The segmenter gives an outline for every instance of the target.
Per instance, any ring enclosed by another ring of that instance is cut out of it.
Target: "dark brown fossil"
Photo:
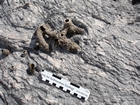
[[[25,57],[27,55],[27,51],[25,49],[20,56],[21,57]]]
[[[47,53],[49,51],[49,47],[48,42],[47,44],[43,36],[45,30],[44,30],[43,26],[39,26],[35,33],[36,37],[40,47],[43,47],[43,50],[44,48]]]
[[[32,75],[34,73],[35,69],[35,66],[32,62],[30,65],[29,63],[29,68],[27,70],[27,74]]]
[[[75,34],[84,34],[84,29],[80,28],[73,24],[72,20],[68,18],[64,20],[64,24],[63,29],[59,32],[57,32],[51,29],[52,28],[48,25],[50,24],[45,24],[38,27],[35,33],[38,42],[40,47],[43,47],[41,48],[45,49],[46,52],[49,52],[49,42],[46,42],[45,37],[44,39],[45,35],[48,35],[49,38],[55,42],[55,45],[60,46],[64,48],[70,52],[75,53],[77,52],[80,47],[79,48],[78,44],[70,40],[67,36],[68,35],[72,36],[71,37]]]
[[[71,37],[75,34],[84,34],[84,29],[80,28],[73,24],[72,20],[68,18],[64,20],[64,25],[63,29],[68,29],[68,30],[67,34],[71,35]]]
[[[72,41],[66,37],[66,34],[68,30],[66,29],[64,29],[64,30],[57,34],[55,38],[55,41],[56,45],[63,47],[70,52],[75,53],[77,52],[80,47],[79,48],[78,44]]]

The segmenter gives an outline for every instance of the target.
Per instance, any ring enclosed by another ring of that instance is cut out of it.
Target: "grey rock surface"
[[[132,5],[130,0],[119,0],[115,1],[111,0],[37,0],[5,0],[2,6],[0,4],[0,50],[5,49],[10,49],[11,54],[7,56],[2,55],[0,51],[0,105],[139,105],[140,103],[140,25],[139,21],[135,21],[140,14],[140,4]],[[69,53],[60,48],[55,48],[49,55],[40,50],[38,51],[33,50],[35,43],[35,39],[33,36],[35,31],[40,24],[49,23],[52,28],[59,31],[63,26],[63,22],[65,18],[71,18],[76,25],[85,29],[86,33],[83,35],[77,35],[72,38],[72,40],[78,41],[81,50],[76,54]],[[90,90],[91,94],[88,100],[84,102],[77,98],[56,88],[56,87],[43,83],[40,77],[40,71],[44,69],[53,73]],[[28,75],[26,71],[30,63],[34,63],[36,67],[36,72],[32,75]],[[20,56],[23,50],[27,50],[28,54],[24,57]]]

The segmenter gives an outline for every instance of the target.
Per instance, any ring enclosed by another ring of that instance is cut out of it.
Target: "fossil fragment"
[[[67,38],[66,35],[68,31],[68,29],[63,29],[62,31],[58,33],[55,37],[58,38]]]
[[[67,35],[68,34],[70,34],[72,36],[75,34],[84,34],[84,29],[80,28],[73,24],[72,20],[68,18],[64,20],[64,25],[63,29],[68,29]]]
[[[52,30],[50,26],[48,25],[50,24],[46,24],[44,25],[43,25],[40,27],[41,29],[44,33],[45,34],[46,34],[50,37],[55,37],[55,36],[57,32]]]
[[[29,63],[29,69],[28,67],[27,72],[30,76],[31,75],[34,73],[35,69],[35,66],[32,62],[30,65]]]
[[[70,51],[68,52],[76,53],[80,47],[79,47],[77,43],[74,42],[69,39],[68,39],[69,37],[68,36],[69,34],[71,38],[74,34],[82,34],[84,33],[84,29],[80,28],[73,24],[72,20],[68,18],[66,20],[65,18],[64,25],[63,29],[59,32],[57,32],[51,29],[51,26],[50,28],[49,24],[40,25],[37,29],[35,33],[35,34],[37,38],[37,40],[39,44],[38,46],[37,44],[37,48],[39,48],[39,46],[43,48],[43,50],[44,48],[46,52],[49,52],[50,47],[49,49],[50,42],[52,42],[53,39],[55,43],[55,45],[60,46],[66,48],[66,50]],[[45,36],[46,35],[47,35],[51,41],[48,41],[46,43]],[[34,50],[36,48],[35,46]]]
[[[20,56],[21,57],[25,57],[27,55],[27,51],[25,49]]]
[[[68,52],[76,53],[80,47],[76,44],[78,43],[73,42],[69,39],[66,37],[67,29],[66,29],[62,31],[56,35],[55,41],[56,45],[66,48],[66,50],[70,51]]]
[[[11,52],[7,49],[3,49],[1,50],[3,55],[8,56],[10,53]]]
[[[66,48],[67,51],[68,49],[68,51],[73,53],[77,53],[78,49],[80,48],[77,44],[73,42],[69,39],[61,37],[57,40],[57,45],[61,46],[62,47]]]
[[[49,52],[49,47],[48,42],[47,44],[43,36],[45,30],[44,30],[43,26],[39,26],[35,33],[36,37],[37,37],[37,41],[38,41],[40,47],[44,47],[42,48],[45,49],[46,52]]]

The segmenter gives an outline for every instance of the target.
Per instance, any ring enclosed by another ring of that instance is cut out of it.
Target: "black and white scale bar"
[[[90,94],[90,91],[89,90],[75,84],[68,81],[64,79],[49,72],[45,70],[44,69],[41,73],[42,79],[43,81],[47,81],[48,83],[57,87],[58,88],[59,88],[64,91],[69,92],[71,94],[76,96],[77,97],[82,99],[83,100],[87,100]]]

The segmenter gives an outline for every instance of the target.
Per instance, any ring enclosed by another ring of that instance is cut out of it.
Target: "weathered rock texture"
[[[109,0],[37,0],[5,0],[3,4],[0,7],[0,51],[3,49],[8,49],[12,53],[7,56],[0,55],[0,105],[139,105],[140,101],[140,22],[135,20],[140,16],[140,4],[133,5],[129,0],[115,0],[117,1]],[[81,50],[76,55],[65,51],[61,48],[57,48],[57,50],[52,50],[51,54],[47,54],[41,50],[37,51],[33,49],[36,40],[33,36],[35,31],[40,24],[49,23],[52,29],[60,31],[63,27],[63,20],[66,18],[71,18],[74,24],[86,30],[85,34],[72,36],[71,40],[75,41],[80,46]],[[48,85],[41,81],[40,75],[40,71],[45,69],[66,79],[90,90],[91,94],[88,100],[84,102],[73,96],[60,90],[55,87]],[[27,70],[32,62],[35,67],[34,75],[28,75]],[[23,50],[27,50],[28,54],[24,57],[21,57]]]

